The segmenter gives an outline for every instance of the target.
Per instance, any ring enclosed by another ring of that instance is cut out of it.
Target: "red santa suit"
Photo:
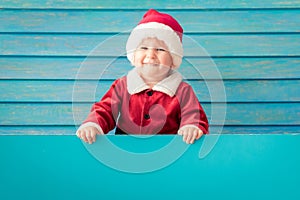
[[[116,80],[101,100],[93,105],[90,113],[80,128],[88,126],[93,126],[97,128],[100,133],[108,133],[116,127],[116,134],[176,134],[180,128],[187,126],[191,126],[199,128],[204,134],[208,133],[208,121],[205,113],[190,85],[182,81],[182,76],[177,71],[172,70],[169,76],[155,85],[152,89],[148,86],[138,74],[135,67],[125,76]]]

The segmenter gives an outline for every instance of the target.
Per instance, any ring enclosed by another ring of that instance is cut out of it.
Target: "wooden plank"
[[[92,58],[76,57],[72,58],[66,57],[58,57],[54,58],[44,57],[0,57],[0,79],[33,79],[37,80],[42,79],[62,79],[66,80],[81,79],[86,79],[99,80],[99,78],[104,79],[115,79],[127,73],[132,67],[125,57],[117,58],[119,59],[100,57],[101,58]],[[199,73],[205,80],[212,79],[218,79],[221,77],[224,79],[278,79],[285,78],[289,79],[300,78],[300,58],[286,57],[277,57],[255,58],[248,58],[190,58],[184,58],[181,66],[179,70],[184,77],[190,79],[199,78]]]
[[[226,110],[226,119],[225,124],[228,125],[300,125],[300,103],[238,103],[236,104],[232,103],[226,105],[222,103],[211,104],[203,103],[203,106],[207,114],[210,121],[213,120],[211,124],[216,125],[222,125],[223,123],[221,116],[211,116],[211,112],[223,114]],[[79,104],[73,103],[51,103],[53,104],[45,103],[1,103],[0,106],[0,125],[69,125],[80,124],[85,118],[89,112],[91,105],[90,103],[83,103]]]
[[[20,126],[0,126],[0,135],[75,135],[76,129],[77,131],[78,126],[71,126],[73,125],[65,126],[26,126],[22,125]],[[300,132],[300,125],[292,125],[288,126],[282,125],[278,126],[258,125],[249,126],[237,125],[226,125],[222,127],[222,134],[295,134]],[[221,126],[211,125],[210,128],[210,134],[216,134],[220,132]],[[113,130],[108,134],[114,134],[114,130]]]
[[[202,102],[300,102],[300,80],[247,80],[217,81],[211,80],[207,81],[197,80],[188,80],[187,82],[192,86],[198,98]],[[99,100],[111,86],[113,80],[107,81],[58,81],[54,80],[48,81],[44,80],[34,81],[10,80],[0,80],[0,86],[1,90],[0,97],[0,102],[94,102]],[[223,92],[225,92],[224,97],[215,95]],[[223,87],[225,87],[225,91],[223,91]]]
[[[258,0],[246,1],[232,0],[228,1],[218,0],[211,1],[199,0],[196,1],[192,0],[179,1],[175,0],[167,0],[163,1],[155,0],[150,1],[146,0],[134,1],[136,0],[116,1],[112,2],[104,0],[91,0],[87,1],[83,0],[72,1],[68,0],[60,1],[50,0],[46,0],[41,2],[36,0],[1,0],[0,8],[12,8],[17,9],[22,8],[31,9],[29,8],[44,9],[54,8],[61,9],[147,9],[151,8],[162,9],[235,9],[244,8],[248,9],[253,8],[291,8],[300,7],[300,3],[299,0],[268,0],[262,1]]]
[[[0,22],[1,32],[32,33],[85,33],[109,33],[113,32],[117,33],[130,31],[141,19],[145,11],[127,10],[93,10],[89,11],[83,10],[58,10],[54,11],[44,10],[39,11],[35,10],[3,10],[0,14],[0,18],[6,19]],[[243,33],[254,33],[258,32],[262,33],[279,32],[299,32],[298,28],[300,21],[300,10],[243,10],[233,11],[231,10],[219,11],[190,10],[186,11],[182,11],[168,11],[168,13],[175,17],[180,23],[184,29],[184,33],[224,33],[228,32]]]
[[[190,146],[184,145],[180,136],[156,136],[148,139],[124,136],[103,136],[92,146],[86,146],[77,138],[73,136],[0,136],[0,149],[1,167],[0,174],[1,180],[0,185],[2,190],[0,194],[0,199],[29,199],[33,200],[46,199],[60,199],[66,197],[73,200],[82,199],[130,199],[134,200],[141,199],[149,200],[158,199],[208,199],[215,200],[224,198],[234,200],[245,199],[245,193],[248,199],[300,199],[299,183],[300,173],[300,164],[299,149],[300,135],[225,135],[221,136],[212,150],[205,158],[199,159],[199,151],[205,143],[205,139],[214,139],[213,135],[203,137],[203,139]],[[133,152],[140,156],[143,152],[145,157],[134,159],[128,156],[120,158],[118,153],[111,150],[105,141],[109,141],[127,153]],[[143,167],[148,165],[153,166],[163,159],[168,160],[163,168],[151,168],[155,172],[141,173]],[[174,157],[174,153],[182,153],[172,162],[165,156],[163,146],[172,153],[167,155]],[[110,165],[102,158],[106,156],[113,158],[118,158],[119,165]],[[140,166],[134,173],[122,172],[127,166],[133,166]],[[189,191],[199,191],[200,179],[207,187],[200,192],[185,192]],[[100,152],[104,152],[104,156],[99,156],[89,153],[95,148]],[[159,155],[149,164],[149,159],[153,154],[155,149]],[[177,146],[167,146],[171,140],[178,142]],[[151,188],[159,182],[163,187]],[[122,186],[116,187],[122,179]],[[255,189],[249,192],[254,185]],[[188,184],[175,184],[177,183],[190,183]],[[128,164],[128,159],[133,161]],[[99,185],[99,180],[104,183]]]
[[[62,35],[28,35],[2,34],[0,37],[0,42],[3,46],[0,50],[0,55],[11,55],[42,56],[46,55],[51,56],[112,56],[116,58],[125,55],[125,46],[127,39],[127,35]],[[184,38],[185,56],[263,56],[300,56],[300,35],[288,34],[282,35],[278,35],[273,35],[194,35]]]

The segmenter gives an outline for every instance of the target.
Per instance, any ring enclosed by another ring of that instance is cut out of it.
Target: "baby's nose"
[[[155,49],[153,48],[148,48],[148,50],[146,52],[147,57],[152,57],[150,58],[155,57],[156,53],[155,55]]]

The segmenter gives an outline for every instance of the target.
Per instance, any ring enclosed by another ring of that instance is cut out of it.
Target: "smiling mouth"
[[[159,64],[149,63],[144,63],[143,66],[146,67],[159,67],[160,65]]]

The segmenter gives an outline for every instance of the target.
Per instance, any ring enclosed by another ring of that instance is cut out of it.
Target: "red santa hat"
[[[180,24],[171,16],[169,14],[161,13],[153,9],[149,9],[144,15],[143,18],[139,23],[132,31],[127,41],[126,47],[127,55],[128,60],[132,63],[134,58],[134,52],[138,46],[142,41],[144,39],[148,37],[155,37],[165,42],[172,56],[173,60],[173,64],[175,68],[179,67],[182,61],[183,53],[182,38],[183,34],[183,30]]]

